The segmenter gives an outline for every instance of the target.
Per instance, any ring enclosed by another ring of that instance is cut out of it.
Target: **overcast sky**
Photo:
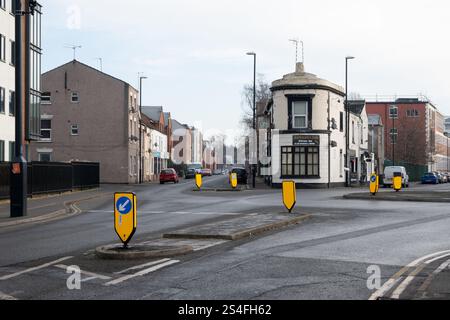
[[[355,56],[349,67],[349,91],[363,95],[427,95],[444,114],[450,114],[450,46],[447,36],[450,26],[450,5],[448,1],[390,0],[365,1],[357,0],[340,1],[332,0],[279,0],[275,1],[257,0],[126,0],[40,0],[44,7],[43,28],[43,70],[47,71],[72,59],[72,50],[63,47],[70,44],[83,45],[77,53],[77,60],[96,67],[100,66],[97,57],[103,58],[103,71],[117,77],[137,87],[139,71],[148,76],[143,91],[144,105],[161,105],[180,122],[198,126],[201,120],[204,132],[210,129],[227,130],[237,128],[242,111],[242,87],[253,80],[253,60],[245,52],[252,51],[257,52],[258,62],[257,70],[271,82],[294,70],[295,50],[289,39],[298,38],[305,42],[305,70],[344,86],[345,55]]]

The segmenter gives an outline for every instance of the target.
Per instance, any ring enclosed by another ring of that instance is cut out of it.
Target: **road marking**
[[[160,269],[173,264],[179,263],[181,261],[175,260],[171,260],[166,262],[141,271],[134,274],[122,277],[104,284],[106,286],[115,285],[123,282],[136,277],[142,276]]]
[[[388,291],[394,287],[400,277],[401,276],[410,269],[417,266],[418,265],[423,261],[428,259],[433,258],[439,255],[450,253],[450,250],[444,250],[446,251],[442,251],[430,254],[417,259],[401,269],[391,278],[378,290],[373,294],[371,296],[368,300],[375,300],[385,295]]]
[[[0,300],[7,301],[13,301],[18,300],[18,299],[10,295],[4,294],[4,293],[0,291]]]
[[[450,252],[449,254],[444,254],[446,255],[439,256],[433,259],[429,260],[424,263],[428,264],[432,264],[431,263],[446,257],[450,256]]]
[[[381,297],[382,297],[393,287],[404,278],[400,276],[399,278],[392,278],[385,282],[383,286],[373,294],[371,296],[369,299],[370,300],[376,300]]]
[[[103,280],[107,280],[111,279],[111,277],[98,274],[87,271],[80,269],[81,273],[81,274],[85,275],[89,277],[98,278]],[[69,266],[61,264],[59,264],[57,265],[53,266],[60,269],[66,270],[70,267]]]
[[[430,254],[417,259],[412,262],[398,271],[398,272],[387,281],[385,283],[383,286],[370,296],[369,300],[376,300],[381,297],[382,297],[399,282],[399,278],[406,272],[410,269],[415,267],[420,263],[425,260],[444,254],[450,253],[450,250],[444,250],[446,251],[442,251]]]
[[[395,290],[391,296],[392,299],[399,299],[401,295],[406,289],[413,280],[415,279],[416,275],[420,273],[426,266],[426,264],[421,264],[423,265],[418,266],[415,270],[411,272],[408,276]]]
[[[129,271],[143,269],[143,268],[151,266],[165,262],[171,260],[166,258],[167,259],[162,259],[157,261],[153,261],[145,264],[135,266],[118,272],[113,273],[115,274],[121,274],[125,273]]]
[[[15,273],[11,274],[6,276],[0,277],[0,281],[2,281],[10,279],[26,273],[32,272],[38,270],[43,269],[50,266],[54,265],[66,260],[71,259],[74,257],[72,256],[68,256],[70,257],[65,257],[48,263],[35,267],[31,268]]]
[[[428,288],[432,281],[435,277],[437,275],[445,269],[449,267],[450,263],[450,259],[443,263],[431,274],[429,276],[426,280],[421,286],[418,290],[420,292],[425,292],[427,288]]]

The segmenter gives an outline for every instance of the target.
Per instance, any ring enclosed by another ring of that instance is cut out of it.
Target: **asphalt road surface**
[[[113,226],[113,199],[89,200],[78,205],[83,211],[80,215],[44,224],[23,226],[12,229],[0,229],[0,299],[289,299],[364,299],[407,295],[408,283],[401,286],[407,277],[393,277],[400,270],[421,257],[450,250],[450,203],[412,203],[356,200],[344,200],[341,196],[350,191],[345,189],[327,190],[298,190],[296,213],[309,213],[313,216],[304,223],[254,237],[232,242],[220,241],[195,242],[197,250],[192,254],[169,259],[151,259],[139,261],[110,261],[97,259],[92,251],[98,246],[118,242]],[[280,190],[265,190],[209,193],[193,192],[193,179],[176,184],[117,187],[119,191],[135,190],[138,197],[138,231],[132,241],[139,242],[159,239],[163,232],[246,214],[266,212],[283,212]],[[79,266],[82,272],[81,290],[68,290],[67,281],[71,274],[66,272],[68,266]],[[369,269],[377,268],[381,273],[381,284],[389,282],[393,285],[382,288],[368,287]],[[226,176],[216,176],[205,179],[205,186],[226,185]],[[437,186],[417,186],[410,190],[449,190],[450,184]]]

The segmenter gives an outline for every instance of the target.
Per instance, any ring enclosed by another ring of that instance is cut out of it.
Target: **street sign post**
[[[133,236],[136,230],[137,226],[137,199],[135,193],[115,193],[114,200],[114,218],[115,230],[120,239],[124,245],[124,249],[127,247],[129,242]]]
[[[378,193],[379,189],[379,176],[375,173],[373,173],[370,178],[370,192],[372,195],[376,195]]]
[[[202,185],[202,175],[198,173],[195,176],[195,180],[197,188],[200,189],[201,189]]]
[[[393,182],[393,189],[397,192],[399,192],[402,188],[402,178],[401,173],[394,173]]]
[[[238,185],[238,180],[237,173],[232,173],[230,177],[230,179],[231,185],[233,189],[236,189]]]
[[[282,185],[283,201],[284,204],[287,210],[291,213],[296,204],[296,185],[294,181],[283,181]]]

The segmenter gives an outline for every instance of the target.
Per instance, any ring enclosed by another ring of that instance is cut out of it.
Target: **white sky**
[[[237,128],[242,111],[242,87],[253,80],[253,60],[244,54],[249,51],[257,52],[258,70],[270,82],[294,70],[295,49],[288,39],[296,37],[305,42],[305,70],[341,85],[344,84],[345,55],[352,55],[357,58],[350,63],[349,91],[367,95],[416,95],[420,93],[427,95],[444,114],[450,114],[450,47],[447,34],[450,29],[450,2],[441,0],[426,1],[410,0],[345,1],[327,0],[280,0],[276,1],[256,0],[124,0],[40,0],[44,7],[43,28],[43,42],[44,46],[43,69],[47,71],[72,59],[72,50],[63,47],[68,44],[78,44],[84,47],[76,54],[79,61],[98,67],[97,57],[103,57],[103,70],[137,87],[138,72],[143,72],[150,78],[144,82],[143,97],[144,105],[162,105],[180,122],[198,126],[202,122],[203,130],[214,129],[224,130]]]

